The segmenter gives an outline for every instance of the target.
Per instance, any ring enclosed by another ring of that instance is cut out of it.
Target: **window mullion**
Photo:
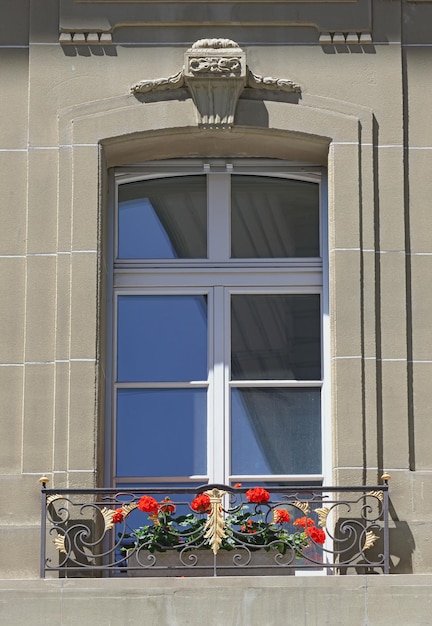
[[[230,174],[218,173],[213,174],[209,173],[207,176],[208,230],[208,258],[212,261],[227,261],[230,257],[230,212],[231,190],[231,179]]]
[[[225,346],[225,340],[224,287],[214,287],[213,344],[213,391],[212,432],[209,432],[210,453],[209,458],[212,468],[211,476],[213,481],[222,483],[226,481],[225,472],[226,459],[225,440],[225,405],[226,401],[225,384],[226,379],[225,372],[226,367]]]

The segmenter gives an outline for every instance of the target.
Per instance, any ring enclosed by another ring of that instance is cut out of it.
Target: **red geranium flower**
[[[161,503],[160,502],[159,508],[161,512],[171,514],[175,512],[175,505],[167,495],[166,499],[165,497]]]
[[[307,527],[306,531],[308,535],[315,543],[322,544],[325,542],[326,536],[324,531],[314,526],[312,526],[308,528]]]
[[[137,507],[142,511],[148,513],[154,513],[158,511],[159,506],[157,502],[153,497],[149,496],[142,496],[139,501]]]
[[[249,502],[258,503],[262,503],[267,502],[270,498],[270,494],[266,489],[259,487],[255,487],[246,492],[246,497]]]
[[[288,512],[284,509],[275,509],[274,512],[274,521],[276,524],[280,524],[287,523],[290,521],[290,516]]]
[[[242,483],[238,482],[234,484],[234,487],[235,489],[240,488],[242,487]]]
[[[254,520],[250,519],[246,522],[246,525],[244,525],[241,527],[241,531],[243,532],[254,533],[256,532],[256,530],[250,527],[253,525],[253,521]]]
[[[293,525],[300,526],[304,528],[309,527],[314,525],[314,523],[312,519],[308,517],[300,517],[302,518],[297,518],[293,523]]]
[[[117,508],[114,513],[113,517],[112,518],[113,523],[121,523],[124,519],[124,514],[122,508]]]
[[[210,508],[210,497],[206,494],[200,494],[192,501],[190,506],[193,511],[201,513],[205,513],[209,512]]]

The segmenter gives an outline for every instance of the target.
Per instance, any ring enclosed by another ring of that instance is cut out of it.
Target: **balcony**
[[[41,576],[79,577],[176,576],[298,575],[304,572],[339,574],[389,573],[388,486],[386,480],[384,485],[364,487],[318,487],[314,486],[249,488],[240,486],[204,485],[198,488],[104,489],[42,489]]]

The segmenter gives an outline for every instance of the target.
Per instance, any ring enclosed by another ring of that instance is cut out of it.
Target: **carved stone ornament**
[[[169,77],[142,81],[131,87],[131,93],[137,95],[156,91],[177,89],[186,86],[190,92],[198,113],[198,125],[207,128],[228,128],[232,126],[238,100],[244,88],[250,88],[282,91],[292,93],[301,91],[300,86],[289,80],[277,78],[259,76],[250,71],[246,64],[246,55],[236,42],[227,39],[203,39],[196,42],[185,53],[183,70]]]

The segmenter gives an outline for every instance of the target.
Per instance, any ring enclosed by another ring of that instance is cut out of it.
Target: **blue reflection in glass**
[[[320,389],[243,388],[232,390],[231,423],[232,446],[231,451],[231,474],[300,474],[321,473],[321,436]]]
[[[170,259],[205,258],[207,254],[207,222],[206,177],[202,175],[131,182],[119,186],[118,221],[118,257],[134,259]]]
[[[179,258],[174,246],[148,198],[141,198],[119,203],[119,223],[118,254],[119,258]]]
[[[122,382],[175,382],[185,382],[195,380],[207,380],[207,297],[199,295],[141,295],[137,296],[118,296],[118,332],[117,381]]]
[[[200,389],[119,389],[117,397],[117,476],[176,476],[205,475],[207,470],[206,451],[207,427],[207,390]]]

